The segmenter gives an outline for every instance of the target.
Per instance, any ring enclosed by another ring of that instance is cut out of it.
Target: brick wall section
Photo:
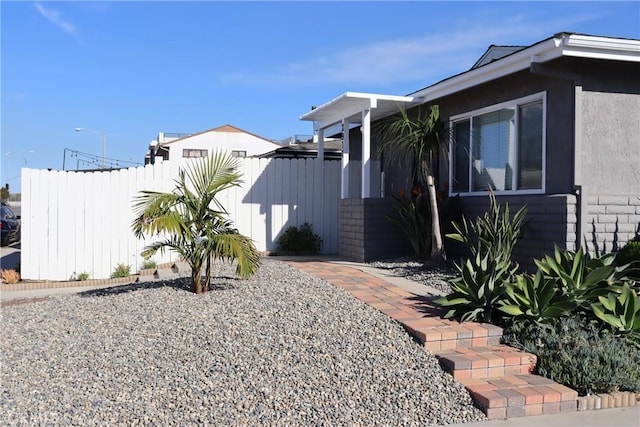
[[[586,228],[585,233],[588,247],[591,252],[607,253],[621,249],[628,241],[640,236],[640,196],[618,195],[608,195],[606,196],[592,196],[588,198]]]
[[[339,255],[361,262],[366,262],[378,259],[391,258],[412,254],[412,249],[401,229],[385,217],[385,215],[395,215],[396,211],[393,205],[393,200],[389,198],[377,199],[341,199],[339,206]]]
[[[536,268],[533,260],[554,252],[554,244],[565,249],[576,250],[577,212],[577,199],[575,195],[569,194],[560,194],[558,195],[541,195],[501,196],[497,197],[498,203],[502,205],[508,203],[511,216],[526,204],[527,210],[525,222],[520,239],[514,250],[513,259],[526,269]],[[485,213],[489,208],[489,197],[464,197],[460,199],[464,215],[469,221]],[[448,253],[449,257],[456,257],[462,255],[459,253]]]

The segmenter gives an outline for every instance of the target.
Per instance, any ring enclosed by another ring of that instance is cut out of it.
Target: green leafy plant
[[[130,276],[131,272],[131,266],[123,263],[119,263],[121,264],[117,264],[112,273],[110,277],[113,278],[119,278],[126,277]]]
[[[141,269],[151,269],[156,268],[157,265],[155,261],[150,259],[144,259],[141,266]]]
[[[622,290],[622,285],[628,278],[629,266],[615,266],[615,253],[592,258],[581,248],[575,251],[562,250],[556,246],[553,256],[547,255],[539,260],[535,260],[535,264],[545,277],[553,281],[558,289],[569,299],[573,301],[585,312],[589,312],[591,303],[596,302],[599,296],[603,296],[614,290]]]
[[[630,338],[634,340],[640,344],[640,296],[630,287],[628,283],[624,283],[620,292],[610,292],[605,296],[598,296],[598,302],[590,305],[594,314],[601,320],[612,327],[617,332],[623,334],[628,334]]]
[[[575,390],[581,395],[619,391],[640,391],[640,346],[618,338],[608,330],[603,330],[595,323],[580,315],[572,315],[547,324],[540,324],[525,319],[516,321],[504,331],[503,340],[506,344],[537,355],[536,373],[551,379]]]
[[[463,216],[462,225],[455,222],[452,225],[457,232],[446,236],[452,239],[464,243],[470,250],[472,257],[460,264],[454,264],[460,276],[448,282],[453,290],[448,296],[435,300],[437,304],[450,308],[445,317],[455,317],[465,321],[501,322],[500,312],[496,309],[505,305],[504,300],[508,284],[514,281],[514,276],[518,266],[510,260],[513,248],[517,242],[526,213],[526,207],[521,208],[511,219],[508,205],[503,209],[497,202],[494,195],[490,192],[490,209],[482,216],[476,218],[475,222],[468,222]]]
[[[509,261],[492,259],[487,253],[483,258],[478,254],[473,258],[459,265],[455,264],[460,276],[449,281],[452,292],[446,296],[438,299],[434,302],[444,307],[448,307],[449,311],[445,314],[445,318],[455,317],[463,321],[475,321],[500,323],[496,309],[502,305],[506,290],[506,284],[514,274],[517,267],[512,267]]]
[[[619,266],[629,265],[630,270],[629,273],[629,277],[633,279],[636,283],[636,288],[640,287],[640,240],[633,240],[626,243],[624,247],[617,253],[616,260],[616,264]]]
[[[409,241],[413,249],[415,257],[421,260],[425,260],[429,258],[431,253],[432,240],[431,229],[431,219],[429,211],[429,206],[427,197],[423,195],[416,197],[415,201],[401,193],[399,196],[392,195],[399,216],[386,216],[386,218],[399,226],[402,230]]]
[[[86,272],[77,273],[75,272],[70,276],[69,280],[74,281],[84,281],[89,279],[90,277],[90,273]]]
[[[313,226],[306,222],[299,227],[291,226],[286,229],[282,235],[278,238],[277,243],[278,250],[290,252],[310,254],[315,254],[321,252],[323,240],[320,236],[313,232]]]
[[[511,217],[508,202],[503,207],[497,203],[494,193],[489,191],[490,203],[490,208],[485,214],[476,218],[474,222],[468,222],[463,216],[461,224],[455,222],[451,223],[456,232],[445,235],[450,239],[464,243],[470,251],[472,256],[479,254],[483,257],[487,254],[491,259],[510,262],[513,250],[519,238],[527,211],[526,207],[522,207]]]
[[[549,322],[562,316],[567,316],[576,308],[576,304],[566,295],[561,292],[555,285],[554,281],[545,277],[540,270],[534,275],[523,274],[516,276],[516,283],[506,283],[506,293],[507,298],[503,301],[504,305],[500,306],[499,310],[508,315],[518,318],[526,318],[536,322]]]
[[[426,187],[430,208],[431,226],[431,258],[437,260],[442,258],[443,245],[440,227],[440,219],[438,207],[433,166],[438,154],[445,149],[447,141],[447,133],[440,117],[440,110],[438,105],[432,105],[426,111],[419,107],[410,112],[404,109],[380,122],[380,133],[381,141],[379,153],[384,153],[388,159],[394,159],[403,162],[407,159],[411,159],[412,163],[411,171],[414,184],[421,188]]]
[[[179,171],[173,191],[167,193],[151,191],[144,191],[139,194],[134,205],[136,217],[131,226],[137,238],[148,235],[164,237],[145,248],[142,253],[143,258],[148,258],[154,255],[157,251],[172,250],[181,256],[190,266],[193,291],[197,293],[207,292],[210,288],[212,259],[237,262],[235,273],[241,277],[247,277],[255,273],[259,267],[261,259],[260,255],[251,239],[240,234],[234,227],[232,221],[225,217],[229,215],[216,197],[223,191],[241,184],[241,175],[237,172],[239,161],[226,152],[216,152],[209,156],[193,161]],[[205,271],[203,284],[202,279],[203,266]]]

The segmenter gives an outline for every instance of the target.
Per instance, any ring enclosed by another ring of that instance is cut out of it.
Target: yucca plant
[[[169,248],[179,254],[190,266],[194,293],[208,292],[210,286],[212,258],[237,262],[236,274],[243,277],[255,274],[260,264],[260,256],[251,239],[240,234],[233,226],[233,222],[226,218],[227,213],[216,197],[222,191],[240,184],[240,175],[237,171],[238,160],[223,152],[216,152],[208,157],[196,160],[180,170],[173,192],[166,193],[143,190],[137,198],[134,208],[137,217],[131,226],[137,238],[146,235],[156,235],[169,236],[146,247],[142,253],[143,258],[148,259],[157,252]],[[203,286],[202,279],[202,269],[205,265],[205,281]]]
[[[518,318],[524,318],[541,323],[548,323],[557,318],[568,315],[576,308],[576,303],[572,301],[557,288],[554,281],[544,276],[539,269],[535,275],[523,274],[516,276],[515,283],[507,283],[505,293],[507,298],[503,301],[503,305],[497,309],[511,316]]]

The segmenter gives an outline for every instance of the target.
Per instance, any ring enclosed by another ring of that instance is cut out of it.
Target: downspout
[[[530,73],[535,74],[572,81],[574,90],[574,101],[573,154],[572,164],[573,172],[573,183],[572,188],[577,199],[576,208],[576,245],[575,250],[579,247],[586,249],[586,240],[583,236],[587,229],[586,218],[588,200],[587,189],[583,181],[582,160],[582,120],[583,116],[582,111],[582,75],[578,73],[558,70],[544,64],[537,62],[537,56],[532,56],[530,66]]]

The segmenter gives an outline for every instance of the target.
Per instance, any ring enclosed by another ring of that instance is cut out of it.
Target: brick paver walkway
[[[490,419],[496,419],[577,411],[577,392],[546,378],[531,374],[536,364],[536,356],[501,344],[502,329],[494,325],[468,322],[463,323],[442,318],[444,311],[427,297],[416,295],[373,275],[366,273],[355,268],[321,260],[286,260],[288,264],[346,290],[355,297],[401,323],[410,334],[429,351],[435,354],[444,370],[450,373],[467,388],[475,402]]]

